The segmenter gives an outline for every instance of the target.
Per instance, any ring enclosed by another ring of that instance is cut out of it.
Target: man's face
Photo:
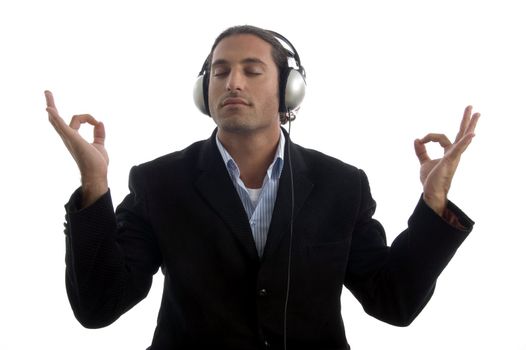
[[[211,116],[221,131],[240,133],[253,132],[271,128],[279,128],[278,110],[279,106],[278,81],[278,69],[272,58],[272,46],[255,35],[245,34],[240,34],[224,38],[216,47],[212,56],[209,87],[209,104]]]

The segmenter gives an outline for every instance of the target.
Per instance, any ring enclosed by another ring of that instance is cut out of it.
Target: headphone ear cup
[[[294,110],[298,108],[301,104],[304,98],[306,89],[306,83],[303,75],[296,69],[289,67],[286,72],[282,75],[282,79],[281,86],[283,87],[283,91],[280,92],[280,112],[286,112],[289,110]]]
[[[209,115],[207,103],[207,98],[206,98],[208,91],[207,86],[208,82],[205,78],[204,73],[197,78],[197,79],[194,85],[193,94],[194,102],[197,108],[205,115]]]

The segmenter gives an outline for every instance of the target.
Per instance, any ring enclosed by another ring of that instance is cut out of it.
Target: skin
[[[249,34],[241,34],[225,38],[218,44],[213,53],[209,92],[209,102],[211,115],[218,128],[218,138],[239,166],[241,178],[248,188],[260,188],[266,172],[273,159],[280,137],[278,82],[278,71],[271,55],[271,46],[257,37]],[[104,125],[89,114],[74,115],[69,125],[60,117],[51,92],[45,91],[49,120],[63,141],[79,168],[81,176],[83,199],[82,207],[87,207],[108,191],[107,175],[109,160],[108,154],[104,146],[105,134]],[[448,191],[462,155],[472,141],[477,123],[480,117],[479,113],[472,114],[472,106],[467,106],[464,112],[459,131],[453,143],[443,134],[431,133],[414,142],[415,152],[420,163],[420,177],[423,187],[423,200],[438,214],[445,217]],[[430,159],[424,146],[430,142],[438,142],[444,150],[443,158]],[[90,144],[77,133],[82,123],[94,126],[94,139]]]
[[[260,188],[267,170],[273,160],[280,137],[278,82],[278,69],[272,58],[271,51],[271,45],[254,35],[242,34],[228,37],[222,40],[216,47],[213,53],[209,89],[209,102],[211,115],[218,128],[218,138],[236,162],[240,170],[240,177],[248,188]]]
[[[74,115],[69,125],[61,118],[55,105],[54,98],[50,91],[45,91],[48,116],[50,122],[63,141],[66,147],[76,162],[81,174],[82,194],[82,208],[89,206],[108,191],[108,182],[107,178],[109,159],[108,154],[104,146],[105,136],[105,129],[103,123],[96,121],[94,117],[88,114]],[[82,138],[78,131],[81,125],[86,123],[94,127],[93,138],[92,144]]]
[[[453,144],[444,134],[429,133],[423,139],[416,139],[414,143],[415,152],[420,162],[420,177],[423,187],[423,200],[438,214],[444,217],[447,201],[447,193],[448,193],[462,154],[467,148],[475,135],[474,132],[481,113],[476,113],[472,115],[472,106],[466,106],[464,112],[459,131]],[[438,142],[444,150],[444,157],[437,159],[430,159],[426,150],[425,144],[430,142]]]

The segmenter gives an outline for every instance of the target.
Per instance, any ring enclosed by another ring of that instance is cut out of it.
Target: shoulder
[[[185,175],[192,176],[198,169],[198,165],[204,149],[211,146],[210,138],[209,139],[196,142],[183,149],[166,154],[144,163],[137,165],[132,168],[133,173],[140,172],[142,176],[159,178],[159,176],[168,177]]]
[[[363,171],[357,167],[341,160],[313,149],[306,148],[296,144],[293,144],[292,148],[299,157],[299,162],[303,163],[304,169],[316,177],[320,176],[325,178],[352,177],[360,177],[365,175]]]
[[[183,149],[166,154],[144,163],[137,166],[145,169],[150,168],[155,168],[169,166],[174,163],[189,162],[196,162],[199,158],[203,149],[210,141],[210,139],[205,140],[201,140],[195,142]]]
[[[313,185],[311,194],[312,198],[320,203],[325,202],[332,207],[333,212],[338,213],[344,216],[354,207],[358,211],[363,206],[372,213],[374,212],[375,203],[371,196],[369,184],[366,174],[362,169],[336,158],[315,150],[296,145],[293,145],[292,160],[295,153],[298,159],[292,163],[293,169],[295,164],[301,164],[302,170],[295,169],[295,171],[303,174]],[[340,203],[339,209],[333,206],[334,203]]]

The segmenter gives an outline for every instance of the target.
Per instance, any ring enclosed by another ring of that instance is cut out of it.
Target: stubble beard
[[[264,128],[266,126],[260,124],[255,116],[250,113],[242,113],[239,111],[233,111],[225,112],[223,111],[222,115],[213,118],[215,122],[219,129],[223,132],[239,134],[250,134]]]

